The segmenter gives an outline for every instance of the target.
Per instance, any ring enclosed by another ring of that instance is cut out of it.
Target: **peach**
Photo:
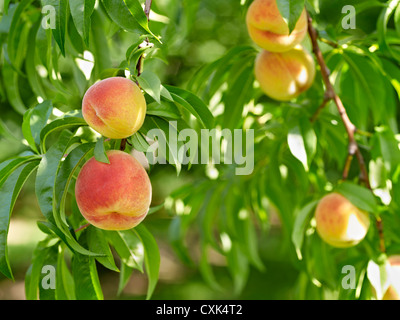
[[[314,81],[315,73],[315,64],[311,55],[303,47],[299,46],[289,51],[281,53],[270,52],[263,50],[257,57],[255,63],[255,76],[263,92],[270,97],[276,100],[283,101],[288,101],[299,96],[303,92],[309,89]]]
[[[146,216],[150,206],[152,194],[152,190],[151,183],[146,171],[132,155],[118,150],[107,151],[110,164],[99,162],[93,157],[84,164],[77,178],[75,189],[75,193],[78,206],[82,214],[87,221],[96,227],[107,230],[123,230],[130,229],[138,225]]]
[[[393,255],[388,258],[388,261],[390,265],[389,273],[388,275],[390,284],[382,299],[383,300],[400,300],[400,255]]]
[[[349,200],[339,193],[330,193],[322,198],[319,202],[316,209],[315,214],[317,232],[324,241],[332,246],[342,248],[350,247],[355,245],[362,241],[366,235],[370,224],[369,214],[361,210],[350,202]]]
[[[121,139],[126,138],[132,135],[140,129],[144,121],[147,107],[143,94],[138,86],[132,81],[126,78],[118,77],[112,77],[100,81],[91,86],[84,95],[82,103],[82,110],[83,116],[90,127],[102,135],[112,139]]]
[[[275,0],[255,0],[249,7],[246,17],[246,22],[249,35],[254,42],[263,49],[273,52],[282,52],[290,50],[303,40],[307,32],[307,15],[305,9],[303,10],[299,19],[293,31],[289,35],[289,26],[280,13]]]

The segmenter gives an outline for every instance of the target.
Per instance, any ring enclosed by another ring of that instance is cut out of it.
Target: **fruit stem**
[[[307,11],[308,21],[308,31],[312,44],[313,51],[315,55],[321,70],[321,73],[326,89],[324,101],[317,111],[318,114],[327,103],[326,99],[332,99],[336,105],[341,118],[346,130],[349,142],[348,155],[342,177],[347,178],[349,168],[354,155],[356,156],[361,173],[361,180],[365,183],[366,187],[372,191],[370,183],[367,168],[363,156],[355,139],[355,134],[357,130],[356,126],[350,120],[342,101],[338,95],[337,95],[329,77],[330,73],[318,44],[318,33],[312,24],[312,19],[309,13]],[[381,218],[379,216],[376,223],[379,235],[380,243],[380,251],[384,253],[386,251],[384,242],[383,227]]]

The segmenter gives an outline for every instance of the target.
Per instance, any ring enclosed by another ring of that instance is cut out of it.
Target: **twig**
[[[332,100],[332,97],[327,95],[329,94],[326,91],[324,97],[322,104],[321,102],[321,104],[310,119],[310,122],[315,122],[319,116],[322,110],[324,109],[328,102]]]
[[[349,142],[348,149],[348,153],[343,174],[343,177],[347,178],[349,168],[353,157],[356,156],[359,166],[361,174],[361,180],[365,183],[366,187],[372,191],[365,162],[363,156],[355,139],[356,126],[352,123],[340,98],[336,93],[332,84],[329,78],[330,72],[326,64],[318,43],[318,34],[316,29],[312,25],[312,19],[308,12],[308,32],[310,36],[313,50],[321,70],[321,74],[326,88],[325,99],[329,99],[326,97],[332,97],[333,100],[337,108],[347,133]],[[378,216],[377,221],[377,225],[379,236],[381,253],[386,251],[384,242],[382,221]],[[323,108],[326,104],[326,101],[323,105]]]

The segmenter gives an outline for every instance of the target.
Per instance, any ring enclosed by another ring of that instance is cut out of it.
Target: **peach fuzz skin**
[[[77,203],[80,210],[85,219],[91,224],[101,229],[108,230],[125,230],[130,229],[138,225],[146,216],[151,203],[152,191],[151,183],[146,171],[134,157],[124,152],[117,150],[107,151],[110,164],[99,162],[93,157],[86,162],[82,168],[79,174],[76,182],[75,191]]]
[[[145,99],[139,87],[132,81],[128,79],[120,77],[112,77],[100,81],[91,86],[84,95],[82,103],[82,110],[83,116],[90,127],[102,135],[112,139],[121,139],[129,137],[138,131],[143,124],[146,114],[147,107]]]
[[[268,52],[264,50],[258,54],[255,63],[255,76],[260,85],[260,87],[264,93],[273,99],[280,101],[288,101],[299,96],[303,92],[310,88],[315,78],[315,64],[311,55],[300,46],[289,51],[281,53]]]
[[[285,21],[280,13],[275,0],[255,0],[249,7],[246,17],[246,21],[248,32],[250,37],[259,47],[272,52],[282,52],[290,50],[303,40],[307,32],[307,17],[305,9],[303,11],[293,31],[289,35],[289,28],[287,22]]]
[[[316,209],[315,214],[317,232],[324,241],[332,246],[340,248],[345,248],[353,246],[363,240],[367,233],[370,223],[369,215],[355,206],[346,198],[342,195],[337,193],[332,193],[323,197],[319,202]]]

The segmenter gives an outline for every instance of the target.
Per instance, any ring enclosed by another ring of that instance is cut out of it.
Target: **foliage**
[[[103,162],[107,149],[119,148],[121,141],[103,139],[89,129],[80,112],[82,97],[89,86],[98,80],[113,76],[126,76],[138,81],[145,93],[148,109],[145,123],[140,131],[129,139],[126,151],[144,151],[147,146],[144,137],[150,129],[164,129],[168,142],[168,120],[178,121],[175,130],[228,129],[255,130],[254,169],[250,175],[235,175],[236,164],[181,164],[177,158],[166,157],[179,175],[184,171],[192,181],[172,192],[165,200],[165,208],[172,217],[170,224],[170,243],[183,262],[198,266],[205,280],[216,290],[221,289],[208,254],[214,250],[224,257],[237,295],[244,289],[252,267],[268,273],[259,253],[259,237],[270,232],[275,214],[280,218],[287,255],[299,273],[297,298],[318,299],[328,297],[340,299],[371,299],[371,283],[376,289],[383,285],[376,277],[372,263],[383,264],[378,228],[373,223],[366,238],[360,245],[347,250],[333,248],[323,243],[316,233],[312,215],[317,201],[328,192],[335,190],[347,196],[356,205],[382,221],[387,255],[400,251],[400,142],[399,126],[400,72],[400,1],[347,0],[333,1],[307,0],[305,4],[319,32],[321,49],[330,72],[330,78],[357,130],[355,134],[368,168],[372,192],[361,182],[359,166],[353,161],[346,182],[341,178],[348,154],[347,134],[332,100],[320,111],[325,96],[320,71],[311,89],[294,101],[278,102],[270,99],[261,92],[253,76],[254,60],[258,50],[247,38],[244,16],[250,1],[228,0],[223,1],[177,0],[153,1],[152,9],[157,15],[148,23],[140,0],[108,1],[23,0],[3,2],[1,23],[1,105],[0,134],[7,143],[16,145],[0,166],[0,272],[12,280],[13,274],[7,251],[7,236],[12,210],[21,189],[29,177],[34,174],[36,195],[44,220],[37,225],[47,238],[37,244],[26,278],[26,298],[32,299],[102,299],[103,295],[96,266],[120,272],[119,293],[123,290],[134,269],[146,273],[149,280],[147,299],[152,296],[159,276],[160,256],[156,240],[144,223],[129,231],[104,231],[91,226],[81,229],[85,223],[77,207],[73,190],[76,176],[82,164],[92,155]],[[291,27],[295,25],[305,1],[278,0],[279,8]],[[57,272],[57,287],[53,290],[42,290],[42,265],[52,265]],[[357,13],[357,29],[343,29],[341,7],[353,4]],[[355,265],[357,272],[356,288],[346,291],[341,285],[344,265]],[[47,14],[40,9],[51,4],[56,10],[56,29],[42,28]],[[195,260],[186,238],[197,233],[200,256]],[[218,32],[213,34],[211,25],[201,24],[202,15],[211,15]],[[236,21],[230,22],[212,12],[235,12]],[[214,35],[223,45],[213,43],[217,55],[207,50]],[[139,74],[137,66],[145,53],[143,72]],[[311,44],[308,38],[304,45],[311,51]],[[152,45],[140,46],[147,38]]]

